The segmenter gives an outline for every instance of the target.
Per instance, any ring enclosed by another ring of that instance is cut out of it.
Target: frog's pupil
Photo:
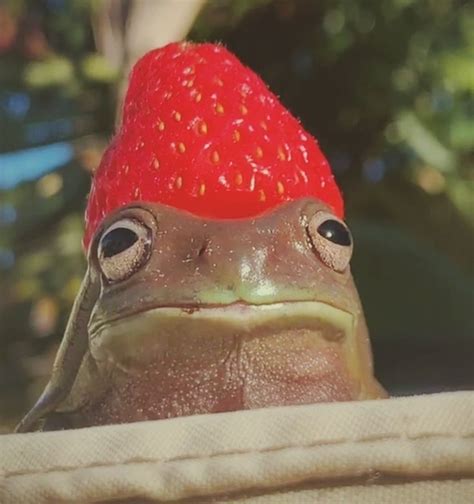
[[[101,246],[104,259],[105,258],[112,257],[129,248],[138,240],[137,234],[133,231],[127,228],[116,228],[109,232],[102,240]]]
[[[336,220],[330,219],[322,223],[317,229],[318,233],[326,239],[336,244],[344,246],[350,246],[352,242],[350,234],[347,228],[343,224]]]

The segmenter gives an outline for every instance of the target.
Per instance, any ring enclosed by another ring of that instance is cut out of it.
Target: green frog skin
[[[54,364],[51,380],[37,403],[18,426],[17,431],[66,428],[161,419],[188,415],[333,401],[367,400],[387,396],[374,377],[369,338],[359,298],[349,267],[353,244],[348,229],[323,203],[310,197],[285,204],[256,218],[227,220],[204,219],[160,204],[136,203],[112,213],[97,230],[89,248],[87,273],[73,308],[63,341]]]

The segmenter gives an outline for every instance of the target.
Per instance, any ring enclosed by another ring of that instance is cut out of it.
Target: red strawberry
[[[148,53],[138,61],[132,72],[124,107],[122,124],[105,154],[95,176],[86,211],[86,231],[83,245],[88,246],[92,235],[104,216],[118,207],[138,200],[164,203],[204,217],[235,218],[254,216],[285,201],[297,199],[304,196],[314,196],[327,203],[339,216],[343,216],[343,201],[328,164],[316,142],[268,89],[262,80],[222,46],[209,44],[174,43]]]

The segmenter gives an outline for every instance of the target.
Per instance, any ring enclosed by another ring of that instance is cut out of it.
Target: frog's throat
[[[325,303],[314,301],[293,301],[261,305],[233,304],[224,306],[202,307],[192,309],[184,307],[158,307],[115,320],[90,327],[90,350],[93,357],[98,362],[132,372],[134,368],[142,366],[146,360],[155,358],[158,353],[164,353],[177,344],[186,344],[186,339],[236,337],[268,337],[286,331],[311,331],[322,344],[341,344],[346,364],[353,376],[359,376],[361,370],[355,334],[357,320],[353,314]]]

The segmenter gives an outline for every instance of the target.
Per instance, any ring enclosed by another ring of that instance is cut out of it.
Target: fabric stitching
[[[16,477],[47,474],[55,472],[71,472],[82,469],[109,468],[139,464],[157,463],[166,464],[176,462],[182,462],[202,460],[210,460],[216,458],[227,456],[244,455],[255,455],[283,451],[289,449],[313,449],[319,446],[340,446],[350,444],[357,445],[372,442],[377,444],[398,439],[414,441],[429,439],[436,440],[448,440],[452,439],[467,440],[474,439],[474,433],[470,433],[465,435],[429,434],[421,434],[414,437],[410,437],[405,433],[401,435],[377,436],[353,440],[349,439],[339,440],[328,440],[326,441],[299,445],[295,444],[278,447],[274,447],[258,450],[249,450],[220,452],[207,455],[186,456],[176,457],[161,460],[152,458],[134,458],[120,462],[104,462],[74,466],[61,466],[53,467],[43,470],[30,470],[5,472],[1,473],[2,479]]]

